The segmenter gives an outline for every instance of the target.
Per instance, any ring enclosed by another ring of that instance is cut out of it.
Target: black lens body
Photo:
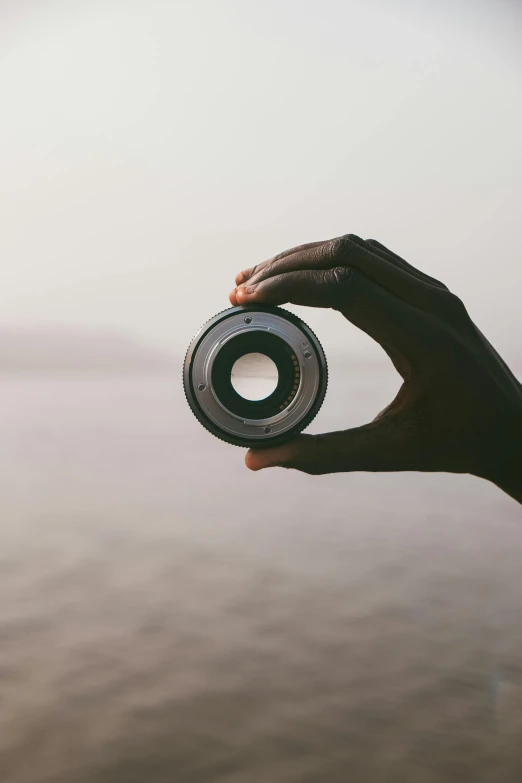
[[[183,377],[186,396],[192,411],[207,430],[228,443],[249,447],[271,446],[283,442],[305,428],[316,415],[322,404],[327,389],[327,364],[321,345],[310,328],[295,315],[277,307],[234,307],[220,313],[204,325],[190,345],[185,359]],[[278,378],[276,388],[264,399],[252,400],[242,397],[232,386],[232,370],[237,360],[248,354],[261,354],[272,360],[277,368]]]

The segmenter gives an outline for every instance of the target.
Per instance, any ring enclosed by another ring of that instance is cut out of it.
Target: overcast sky
[[[485,2],[387,2],[320,0],[100,0],[33,2],[0,2],[0,264],[0,325],[55,325],[117,329],[181,352],[204,320],[225,307],[235,272],[292,245],[351,232],[378,239],[424,270],[444,281],[465,300],[471,315],[507,360],[517,364],[522,340],[522,97],[522,4],[505,0]],[[373,352],[367,338],[348,325],[338,330],[339,315],[309,310],[305,316],[331,351],[348,344],[355,350]]]

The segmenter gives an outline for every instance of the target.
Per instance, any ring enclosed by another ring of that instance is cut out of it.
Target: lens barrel
[[[218,314],[202,327],[189,346],[184,362],[183,381],[187,400],[194,414],[206,429],[223,440],[234,445],[249,447],[259,447],[275,445],[302,431],[313,419],[321,407],[327,388],[327,362],[320,343],[310,328],[295,315],[277,307],[250,307],[233,307]],[[273,362],[277,370],[277,382],[272,392],[262,399],[248,399],[237,392],[233,384],[233,368],[241,357],[260,354]]]

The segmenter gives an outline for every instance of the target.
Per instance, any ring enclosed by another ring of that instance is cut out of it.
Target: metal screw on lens
[[[203,391],[205,388],[205,384],[203,383],[199,383],[197,387],[199,391]]]
[[[267,426],[264,429],[264,433],[267,434],[269,434],[271,431],[271,427]]]
[[[310,359],[312,355],[310,351],[306,350],[304,353],[305,358]]]
[[[248,324],[250,324],[252,321],[252,317],[248,316],[247,316],[244,318],[244,322]]]

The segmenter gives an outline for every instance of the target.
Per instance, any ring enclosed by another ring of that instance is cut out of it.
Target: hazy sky
[[[236,271],[295,244],[351,232],[381,240],[419,267],[440,278],[465,300],[473,317],[508,361],[517,362],[522,336],[522,251],[520,246],[522,201],[522,4],[517,2],[360,2],[328,0],[122,0],[34,2],[0,2],[0,256],[4,280],[0,292],[0,325],[68,325],[117,329],[181,351],[204,320],[228,305],[227,297]],[[305,316],[331,351],[345,345],[372,352],[367,339],[350,326],[337,331],[338,315],[309,310]]]

